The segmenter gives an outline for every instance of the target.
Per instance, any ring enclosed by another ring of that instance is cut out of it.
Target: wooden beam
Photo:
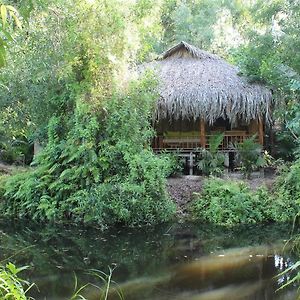
[[[258,122],[258,132],[259,142],[263,147],[264,143],[264,128],[263,121],[261,117],[259,117]]]
[[[202,117],[200,120],[200,144],[202,148],[205,148],[206,146],[206,138],[205,125],[205,121]]]

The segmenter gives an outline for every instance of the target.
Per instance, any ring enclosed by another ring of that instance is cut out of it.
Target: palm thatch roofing
[[[264,118],[268,123],[271,119],[271,113],[272,95],[270,90],[260,84],[249,83],[246,79],[238,75],[239,71],[238,68],[228,63],[216,55],[207,52],[199,49],[185,42],[181,42],[164,53],[161,58],[146,65],[146,69],[150,68],[155,70],[159,78],[159,88],[160,98],[157,104],[156,115],[157,119],[192,119],[203,118],[211,124],[218,118],[228,118],[233,124],[238,118],[248,122],[253,119]]]

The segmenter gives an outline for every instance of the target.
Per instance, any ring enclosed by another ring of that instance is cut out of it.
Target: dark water
[[[23,275],[29,280],[36,283],[39,289],[32,289],[31,294],[37,299],[69,299],[72,294],[75,273],[80,285],[89,282],[101,283],[87,273],[91,269],[97,269],[107,272],[109,266],[117,265],[112,277],[119,285],[124,294],[126,300],[145,299],[189,299],[193,300],[244,299],[266,300],[271,299],[297,299],[295,287],[278,292],[274,292],[287,281],[287,276],[273,277],[295,261],[294,257],[282,253],[282,246],[289,237],[290,226],[267,225],[263,226],[237,227],[233,229],[227,229],[192,223],[178,224],[166,224],[150,228],[130,229],[112,229],[105,232],[92,228],[87,229],[76,227],[55,227],[30,224],[15,224],[1,222],[0,227],[0,259],[16,254],[10,260],[20,266],[29,265],[30,269]],[[90,300],[96,299],[95,290],[90,288],[85,291]],[[112,292],[108,299],[119,299]]]

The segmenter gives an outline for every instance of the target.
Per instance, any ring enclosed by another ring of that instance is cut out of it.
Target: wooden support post
[[[163,136],[158,136],[157,140],[158,138],[158,147],[159,149],[163,149]]]
[[[263,121],[261,117],[259,117],[258,122],[258,132],[259,142],[263,147],[264,143],[264,134]]]
[[[200,143],[201,147],[205,149],[206,145],[206,138],[205,134],[206,136],[205,129],[205,121],[202,117],[200,120]]]
[[[193,175],[193,164],[194,166],[193,159],[193,152],[190,152],[189,159],[189,175]]]

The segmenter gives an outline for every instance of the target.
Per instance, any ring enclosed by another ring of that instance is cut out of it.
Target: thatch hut
[[[161,58],[148,64],[147,67],[155,70],[159,78],[160,86],[159,85],[160,97],[157,103],[155,128],[157,132],[157,137],[153,143],[153,149],[193,149],[207,146],[208,137],[216,132],[224,132],[224,140],[221,146],[223,151],[229,150],[230,146],[233,142],[239,142],[250,136],[257,135],[258,140],[263,146],[264,142],[264,128],[271,120],[272,95],[270,90],[260,84],[248,82],[246,78],[240,77],[238,68],[226,62],[218,56],[199,49],[185,42],[181,42],[164,53]]]

